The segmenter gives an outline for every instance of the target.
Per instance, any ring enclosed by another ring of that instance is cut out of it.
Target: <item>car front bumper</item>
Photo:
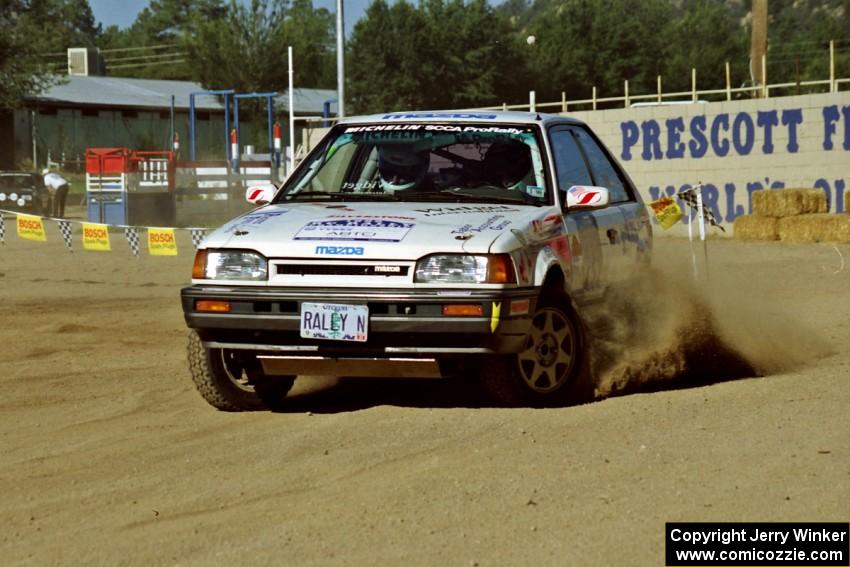
[[[186,324],[197,331],[206,347],[258,351],[258,355],[291,355],[325,357],[352,357],[382,359],[402,356],[444,358],[472,354],[515,353],[523,349],[539,293],[537,288],[474,290],[404,289],[371,290],[367,289],[265,288],[218,285],[194,285],[180,290]],[[354,342],[301,338],[300,333],[301,302],[365,305],[369,308],[368,341]],[[443,306],[452,304],[480,304],[481,316],[443,316]],[[199,312],[196,308],[198,300],[228,301],[231,310],[226,313]]]

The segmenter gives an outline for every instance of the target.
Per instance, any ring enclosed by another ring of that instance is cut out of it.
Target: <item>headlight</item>
[[[415,275],[415,281],[419,283],[516,283],[512,260],[508,254],[498,254],[496,255],[434,255],[426,257],[417,263]]]
[[[263,256],[255,252],[240,250],[199,250],[196,255],[192,277],[198,279],[249,280],[266,280],[268,275],[268,262]]]

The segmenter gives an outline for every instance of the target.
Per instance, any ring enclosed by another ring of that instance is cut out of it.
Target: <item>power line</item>
[[[175,52],[171,53],[150,55],[145,55],[119,58],[105,59],[105,62],[108,64],[113,62],[118,63],[133,61],[146,60],[148,59],[153,60],[167,58],[177,56],[185,56],[185,52]]]
[[[137,67],[156,66],[154,65],[171,64],[183,63],[187,60],[183,59],[174,59],[176,60],[171,60],[148,63],[139,63],[119,65],[112,66],[114,65],[107,66],[109,70],[122,69]]]

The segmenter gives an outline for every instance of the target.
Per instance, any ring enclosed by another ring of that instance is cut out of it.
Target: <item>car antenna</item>
[[[536,116],[536,120],[538,121],[542,120],[542,119],[539,113],[537,113]]]

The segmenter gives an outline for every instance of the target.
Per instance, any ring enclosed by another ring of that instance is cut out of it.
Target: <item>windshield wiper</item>
[[[454,202],[471,201],[487,203],[535,204],[526,202],[523,198],[509,198],[481,195],[477,195],[449,190],[440,190],[442,191],[424,192],[410,192],[396,193],[396,197],[403,201]]]
[[[289,195],[283,195],[282,200],[288,202],[302,199],[307,200],[357,201],[366,201],[375,200],[379,201],[394,200],[399,200],[397,196],[385,193],[330,193],[319,191],[307,191]]]

